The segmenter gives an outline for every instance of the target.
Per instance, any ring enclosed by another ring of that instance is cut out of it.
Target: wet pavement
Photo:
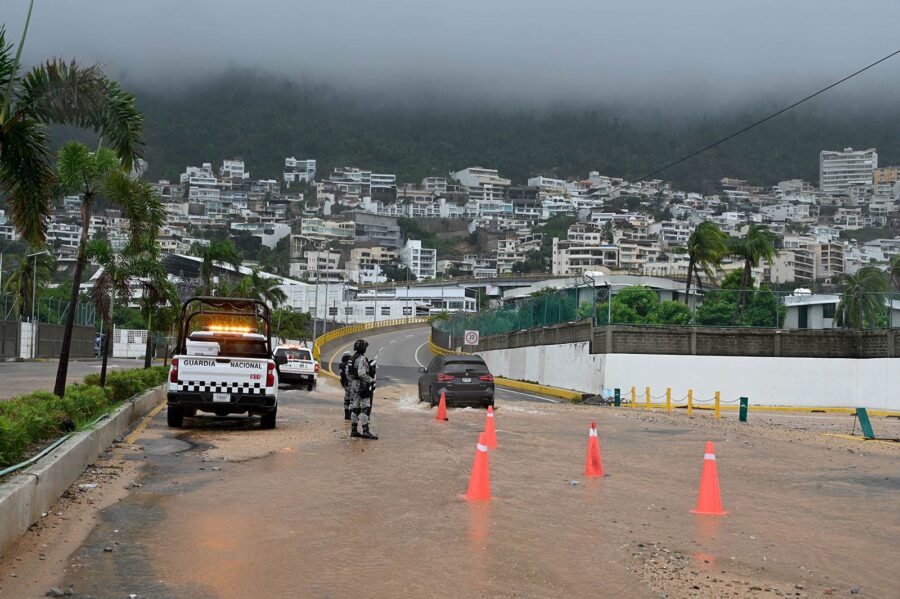
[[[434,422],[433,411],[416,401],[414,386],[404,380],[406,354],[422,341],[399,333],[370,338],[390,384],[376,394],[373,425],[381,441],[350,440],[342,417],[338,385],[323,377],[316,392],[284,390],[275,431],[260,430],[255,419],[188,418],[184,430],[167,429],[160,413],[134,444],[116,447],[108,459],[136,467],[137,480],[120,500],[102,509],[88,535],[59,563],[35,562],[25,551],[17,569],[45,568],[53,584],[29,587],[27,577],[0,581],[0,597],[41,597],[49,586],[72,589],[75,597],[217,598],[258,597],[549,597],[594,595],[604,597],[849,596],[896,597],[896,540],[900,531],[900,453],[854,451],[752,430],[702,428],[702,416],[651,422],[607,408],[497,398],[498,449],[490,453],[492,502],[472,503],[462,500],[485,412],[451,408],[448,423]],[[715,441],[727,517],[692,515],[706,440]],[[597,419],[606,478],[586,481],[583,474],[588,424]]]

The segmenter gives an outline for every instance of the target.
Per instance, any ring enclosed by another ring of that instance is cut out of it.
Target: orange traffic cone
[[[448,420],[445,393],[446,392],[442,392],[441,394],[439,403],[435,419],[438,421],[448,421]]]
[[[486,439],[486,445],[491,449],[497,449],[497,439],[494,418],[493,407],[488,405],[484,431]]]
[[[690,512],[697,514],[722,515],[729,513],[722,509],[722,505],[718,477],[716,460],[713,442],[707,442],[705,450],[704,461],[701,477],[700,489],[696,508]]]
[[[585,477],[604,477],[604,472],[600,452],[598,435],[596,427],[596,423],[592,421],[589,433],[589,437],[585,467]]]
[[[480,433],[467,492],[465,497],[469,500],[491,500],[490,489],[488,447],[486,443],[486,433]]]

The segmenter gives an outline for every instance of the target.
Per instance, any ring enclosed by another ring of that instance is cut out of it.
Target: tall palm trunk
[[[102,361],[100,377],[100,387],[104,387],[106,381],[107,367],[111,341],[113,331],[112,330],[112,317],[110,313],[110,316],[104,318],[106,331],[107,331],[103,341],[102,356]]]
[[[64,396],[67,377],[68,364],[70,355],[71,341],[74,327],[83,269],[86,258],[86,248],[88,240],[91,206],[93,197],[93,193],[86,193],[81,206],[82,228],[72,285],[72,290],[67,314],[54,390],[54,394],[60,397]]]
[[[690,288],[691,286],[692,278],[695,266],[694,259],[693,257],[689,257],[689,263],[687,273],[687,282],[685,290],[686,302],[688,302]]]

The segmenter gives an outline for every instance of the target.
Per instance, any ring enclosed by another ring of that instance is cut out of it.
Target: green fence
[[[641,325],[821,329],[841,328],[858,329],[900,328],[900,293],[857,293],[853,295],[829,294],[812,295],[764,290],[740,290],[736,289],[692,290],[688,296],[683,290],[661,290],[635,286],[621,287],[600,287],[583,286],[538,292],[527,298],[476,314],[459,313],[435,322],[435,329],[460,339],[465,330],[479,330],[482,336],[502,334],[593,317],[596,325],[637,324]]]
[[[56,324],[64,324],[69,307],[68,300],[57,298],[36,298],[34,305],[28,299],[22,306],[22,300],[11,295],[0,295],[0,320],[14,320],[31,321],[33,309],[36,322]],[[96,321],[96,310],[94,305],[83,299],[77,303],[75,315],[75,325],[94,326]]]

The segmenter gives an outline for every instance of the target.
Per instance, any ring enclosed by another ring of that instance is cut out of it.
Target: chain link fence
[[[885,293],[817,294],[763,290],[716,289],[704,290],[662,290],[636,286],[587,286],[542,290],[529,297],[478,313],[459,313],[434,321],[434,329],[460,339],[466,330],[479,330],[482,336],[500,335],[593,317],[595,324],[718,327],[732,327],[794,329],[849,329],[864,330],[900,328],[900,292]]]
[[[7,294],[1,294],[0,299],[0,320],[17,321],[31,321],[34,313],[34,320],[38,322],[63,325],[66,319],[69,307],[69,301],[59,298],[42,298],[38,296],[32,304],[31,300]],[[75,324],[83,326],[94,326],[96,322],[96,310],[93,304],[82,299],[77,303],[75,313]]]

